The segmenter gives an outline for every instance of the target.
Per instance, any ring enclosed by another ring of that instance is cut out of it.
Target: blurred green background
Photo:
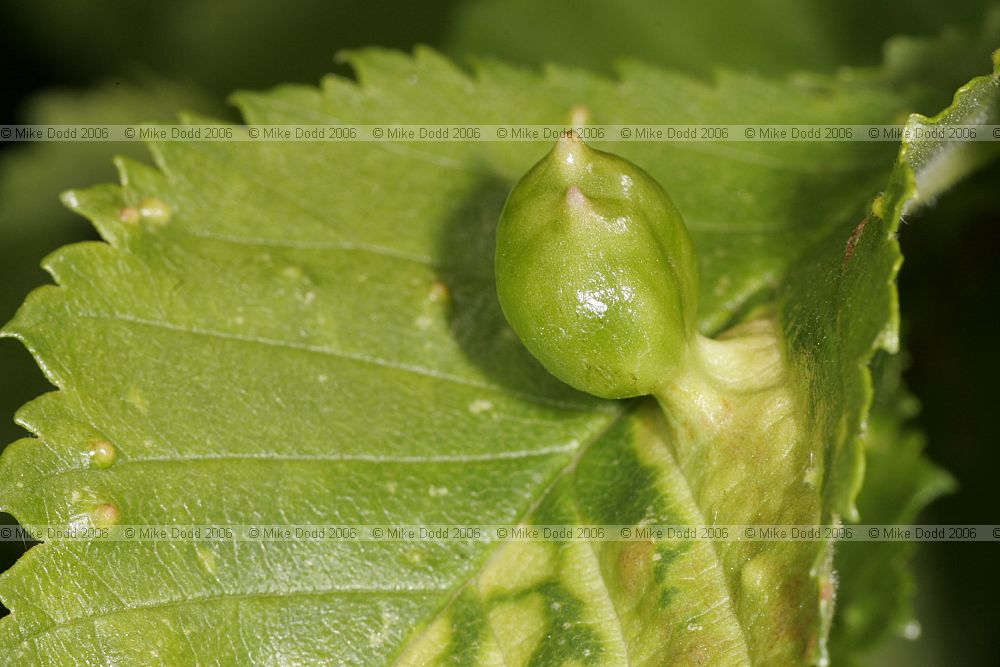
[[[727,0],[674,1],[534,0],[364,2],[225,0],[140,3],[117,0],[69,0],[58,3],[4,3],[0,8],[0,56],[3,90],[0,117],[4,123],[121,123],[172,118],[185,109],[236,119],[225,98],[235,89],[261,89],[287,82],[313,83],[328,72],[350,75],[333,57],[339,50],[371,45],[405,49],[426,43],[456,58],[496,57],[535,67],[550,61],[612,73],[615,60],[634,57],[708,78],[719,67],[754,70],[768,77],[804,70],[832,73],[843,67],[875,67],[884,61],[899,85],[925,82],[924,113],[944,106],[957,86],[973,75],[986,72],[1000,15],[985,2],[755,0],[737,4]],[[911,361],[904,377],[923,407],[914,422],[927,436],[929,456],[958,478],[959,491],[933,504],[920,518],[927,523],[998,523],[996,473],[1000,466],[1000,422],[993,414],[1000,360],[995,340],[1000,248],[1000,167],[992,166],[941,198],[937,206],[908,219],[900,234],[906,260],[900,281],[906,347]],[[64,189],[114,180],[113,154],[147,157],[138,144],[0,144],[0,319],[7,320],[30,289],[47,281],[37,264],[46,253],[68,242],[95,237],[87,222],[62,208],[56,196]],[[997,562],[1000,546],[936,543],[919,548],[917,603],[924,630],[919,641],[889,641],[870,661],[875,665],[1000,665]],[[0,444],[25,435],[10,419],[21,404],[50,388],[19,343],[0,339]],[[885,52],[882,45],[893,35],[938,36],[943,50],[906,67],[892,66],[914,43],[904,39]],[[23,549],[0,543],[0,570],[7,568]]]

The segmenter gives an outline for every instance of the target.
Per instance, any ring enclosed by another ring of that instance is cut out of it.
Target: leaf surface
[[[995,37],[997,15],[989,1],[973,0],[953,8],[928,0],[889,0],[878,4],[821,0],[805,3],[788,0],[765,0],[737,5],[721,0],[705,0],[696,4],[650,0],[611,1],[581,0],[571,6],[561,3],[539,3],[528,0],[484,0],[459,6],[450,30],[448,51],[456,55],[483,54],[527,64],[554,62],[608,72],[621,58],[632,58],[709,77],[719,67],[779,74],[797,70],[831,72],[843,66],[877,66],[885,48],[895,75],[916,74],[910,81],[924,81],[942,74],[951,85],[948,93],[981,69],[981,60],[970,62],[970,35],[961,35],[957,27],[978,26],[992,22]],[[940,51],[932,59],[919,38],[895,39],[887,48],[883,44],[890,35],[937,35],[943,26],[948,26]],[[994,40],[973,55],[979,60],[996,46]]]
[[[857,499],[859,515],[868,524],[913,524],[922,509],[937,497],[955,490],[955,479],[923,456],[924,436],[906,424],[917,411],[916,401],[901,384],[899,356],[879,355],[873,364],[875,394],[864,438],[866,481]],[[915,638],[921,628],[913,612],[914,582],[908,565],[918,546],[911,542],[851,542],[838,545],[835,561],[838,573],[838,612],[831,630],[831,652],[834,664],[865,664],[861,656],[885,638],[894,635]]]
[[[899,259],[891,234],[902,207],[916,192],[909,161],[898,168],[882,204],[885,222],[866,226],[845,274],[843,253],[852,228],[891,174],[895,147],[882,143],[603,144],[649,170],[670,192],[692,230],[702,266],[702,330],[714,334],[758,302],[775,301],[790,364],[789,392],[809,408],[810,438],[790,453],[777,441],[738,454],[739,466],[703,445],[679,446],[652,401],[605,402],[575,393],[543,372],[503,323],[492,284],[492,232],[508,187],[549,148],[547,143],[176,143],[153,144],[157,169],[121,160],[121,183],[66,194],[65,203],[92,220],[106,242],[68,246],[45,260],[57,284],[34,292],[4,332],[24,341],[58,390],[23,407],[18,419],[37,436],[17,442],[0,458],[0,499],[24,525],[83,525],[111,517],[125,524],[279,524],[732,523],[806,517],[815,522],[848,510],[861,470],[855,440],[869,400],[866,363],[875,342],[891,342],[895,324],[891,283]],[[667,654],[679,664],[798,664],[820,656],[830,612],[827,546],[820,543],[718,549],[711,542],[517,542],[290,542],[47,543],[34,548],[0,579],[0,596],[14,613],[0,622],[0,642],[13,664],[59,664],[162,662],[416,664],[453,659],[464,664],[657,664]],[[590,107],[594,123],[891,122],[907,105],[895,94],[843,82],[777,83],[727,73],[710,85],[634,64],[616,82],[561,68],[538,74],[487,63],[472,78],[435,54],[367,51],[352,58],[361,83],[329,78],[320,89],[292,87],[236,98],[248,121],[272,123],[559,123],[579,103]],[[952,178],[965,173],[963,154],[946,144],[903,149],[920,169],[947,154]],[[997,79],[985,78],[959,96],[955,108],[993,109]],[[104,469],[88,453],[96,440],[112,443],[116,461]],[[755,495],[765,481],[776,483],[774,494]],[[132,221],[131,208],[155,213]],[[775,504],[787,487],[791,504]]]

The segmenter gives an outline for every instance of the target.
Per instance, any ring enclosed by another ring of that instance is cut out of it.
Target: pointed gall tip
[[[562,133],[556,144],[555,153],[558,161],[570,174],[583,167],[584,162],[584,153],[587,148],[576,132],[571,129]]]
[[[574,146],[582,143],[580,136],[575,129],[571,128],[560,133],[559,142],[561,145],[570,146]]]
[[[570,110],[570,124],[575,127],[585,126],[590,122],[591,116],[589,108],[585,105],[577,105]]]

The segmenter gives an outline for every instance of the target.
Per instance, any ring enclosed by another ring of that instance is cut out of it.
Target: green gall
[[[108,468],[114,463],[117,457],[117,453],[113,444],[106,440],[102,439],[96,439],[90,442],[87,451],[87,455],[91,464],[97,468]]]
[[[653,393],[673,376],[682,372],[696,336],[697,263],[690,239],[680,215],[661,186],[641,168],[620,157],[590,148],[571,131],[516,184],[505,205],[497,231],[496,276],[499,300],[507,320],[531,353],[554,375],[576,388],[604,398],[623,398]]]

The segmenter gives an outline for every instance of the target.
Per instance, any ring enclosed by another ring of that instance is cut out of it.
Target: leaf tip
[[[59,198],[63,205],[74,212],[79,212],[80,208],[80,203],[79,192],[76,190],[68,190],[59,194]]]

